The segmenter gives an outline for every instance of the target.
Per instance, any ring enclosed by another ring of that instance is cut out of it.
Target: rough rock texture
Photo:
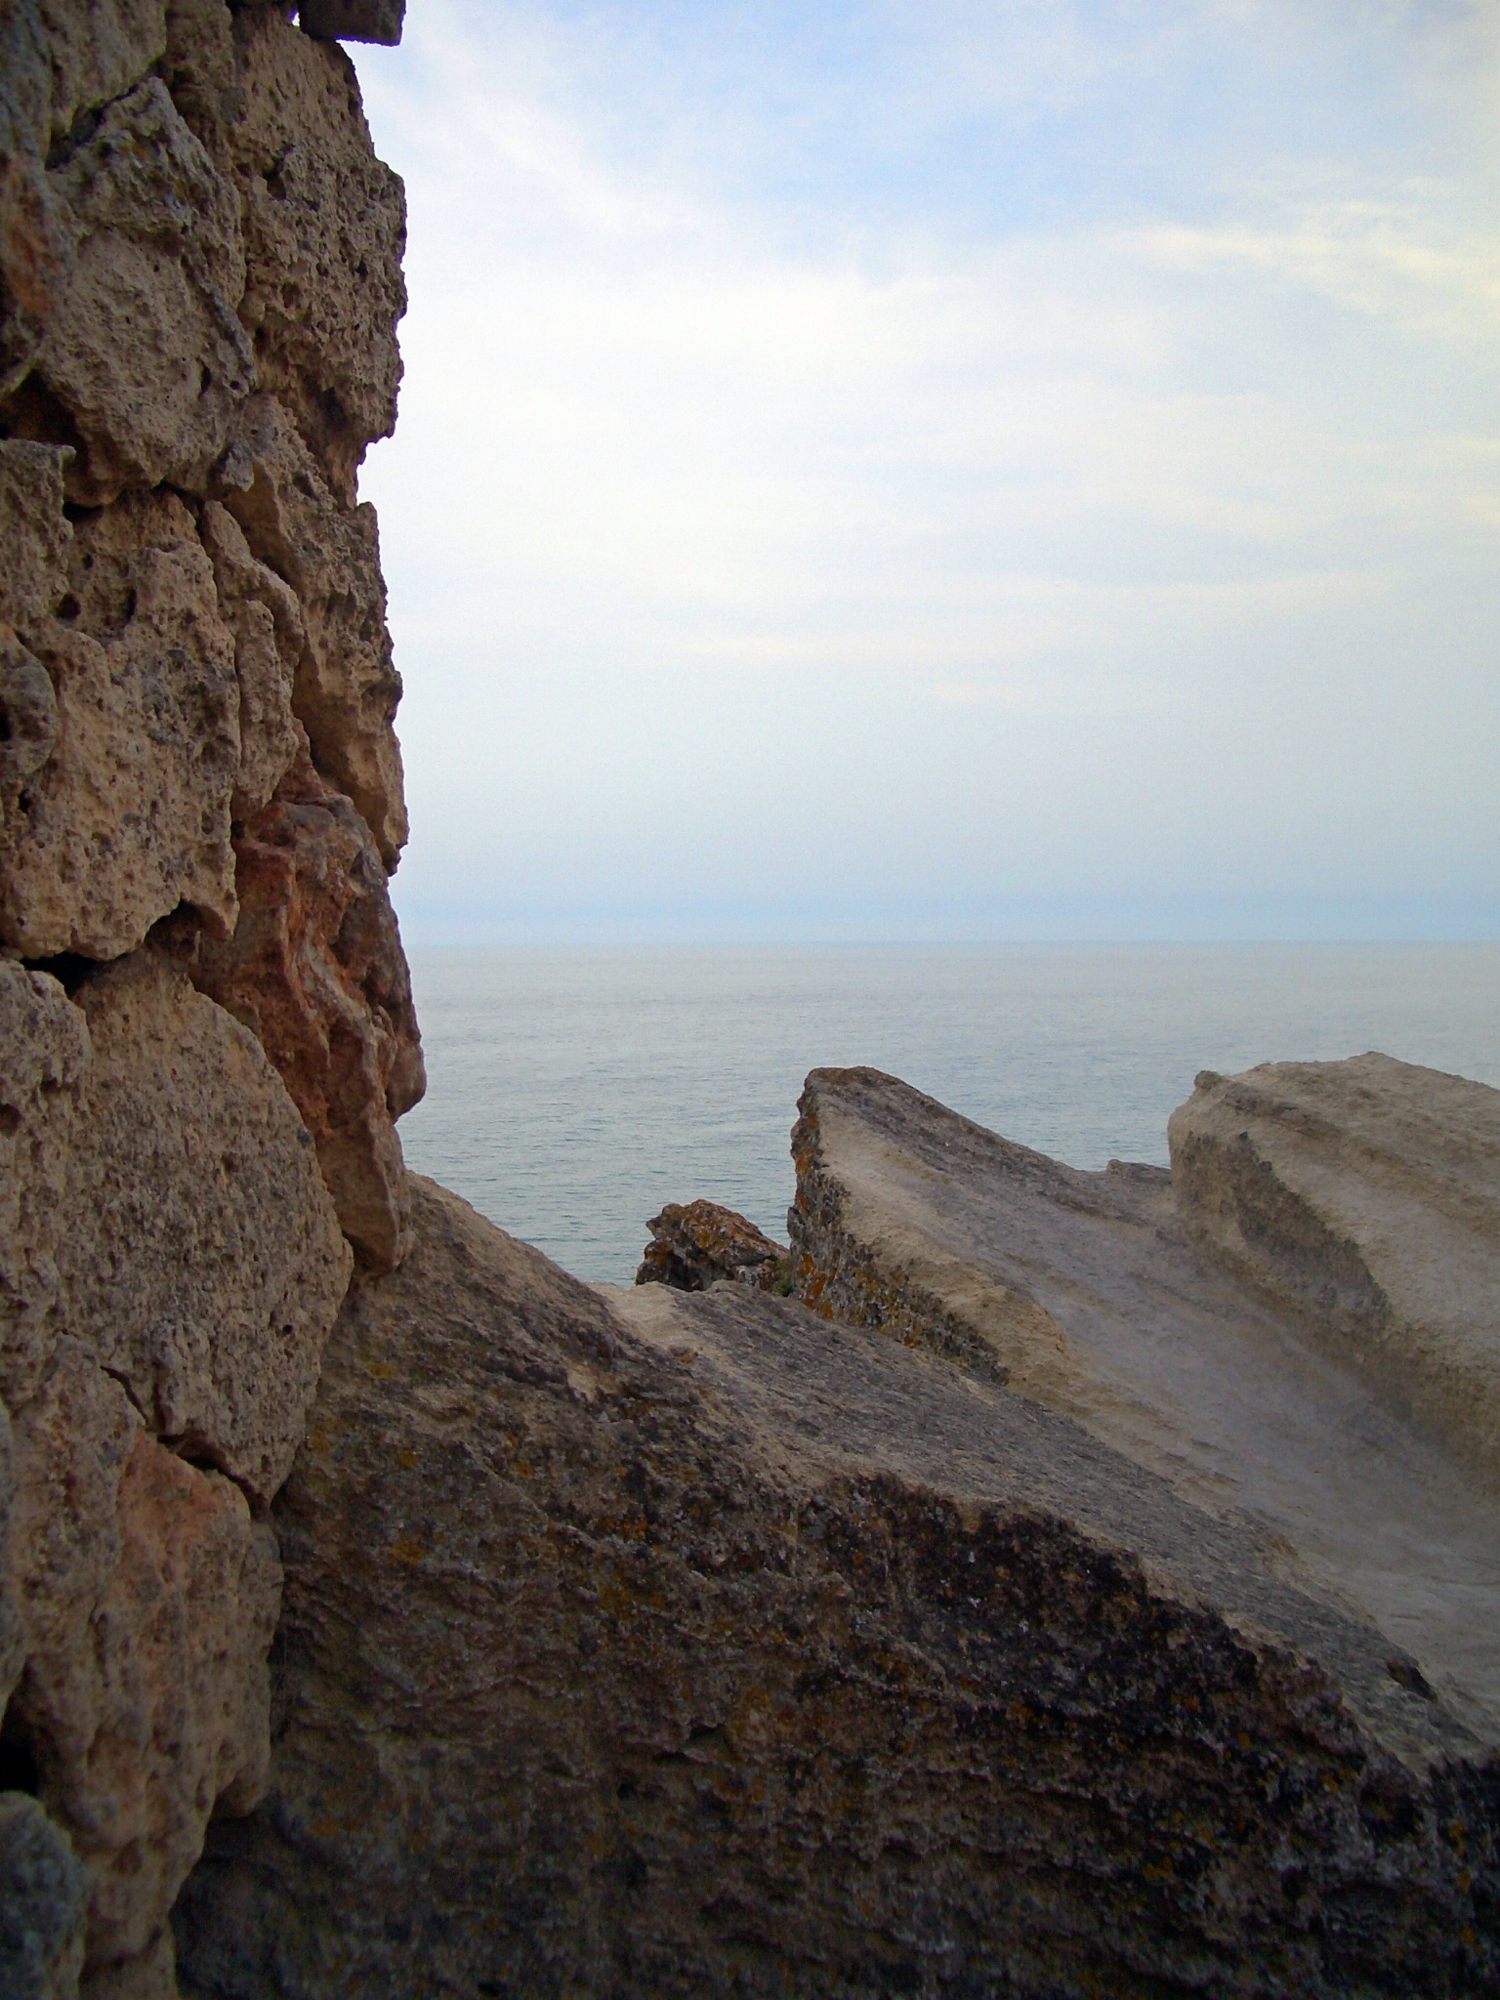
[[[1500,1491],[1500,1090],[1372,1053],[1340,1062],[1267,1064],[1233,1078],[1201,1072],[1192,1099],[1173,1115],[1169,1128],[1177,1209],[1194,1237],[1278,1301],[1302,1310],[1339,1342],[1392,1398],[1458,1447]]]
[[[13,2000],[65,2000],[76,1993],[84,1956],[84,1920],[92,1884],[88,1873],[78,1862],[67,1839],[31,1795],[0,1790],[0,1990]]]
[[[250,550],[293,588],[302,610],[307,638],[297,662],[293,703],[320,772],[350,797],[367,822],[388,869],[394,865],[407,836],[401,764],[392,722],[402,687],[392,661],[374,510],[368,504],[347,510],[335,498],[286,412],[267,397],[254,398],[243,415],[243,447],[254,470],[244,491],[226,491],[225,503],[242,527]]]
[[[265,1660],[275,1622],[280,1579],[271,1535],[252,1523],[244,1495],[220,1474],[198,1470],[150,1439],[124,1391],[76,1340],[60,1339],[42,1388],[15,1420],[17,1495],[12,1518],[6,1583],[19,1607],[27,1655],[6,1726],[23,1734],[36,1760],[40,1798],[93,1876],[87,1947],[95,1965],[132,1957],[153,1946],[182,1879],[196,1858],[211,1808],[252,1804],[265,1784],[268,1690]]]
[[[224,126],[227,161],[240,197],[249,278],[238,311],[253,340],[258,381],[286,408],[340,501],[353,505],[355,472],[366,445],[394,428],[400,364],[392,329],[406,307],[401,260],[406,235],[402,182],[373,153],[350,60],[334,43],[290,32],[274,8],[250,6],[237,10],[232,24],[238,52],[239,114]]]
[[[653,1234],[636,1277],[636,1284],[661,1283],[680,1290],[698,1291],[718,1282],[743,1282],[768,1291],[785,1278],[788,1253],[740,1214],[703,1199],[684,1205],[668,1204],[647,1224]]]
[[[1277,1539],[1209,1513],[1036,1402],[744,1286],[592,1294],[428,1183],[417,1184],[417,1249],[398,1276],[355,1285],[330,1345],[309,1440],[274,1512],[287,1572],[273,1791],[251,1818],[217,1824],[175,1916],[184,1988],[199,1995],[597,1994],[1479,1994],[1500,1976],[1496,1914],[1500,1773],[1382,1632],[1287,1568]]]
[[[53,603],[54,616],[32,618],[20,625],[35,724],[26,731],[29,749],[0,779],[0,939],[31,958],[70,951],[97,958],[116,957],[140,941],[151,924],[186,900],[219,927],[232,923],[235,905],[229,804],[241,753],[232,636],[219,617],[213,574],[191,514],[175,495],[133,496],[119,507],[84,517],[68,538],[68,587]],[[62,518],[55,493],[29,518],[38,545]],[[29,597],[59,580],[43,570]],[[6,445],[2,459],[34,448]]]
[[[395,1262],[407,1245],[395,1118],[421,1088],[420,1050],[385,880],[406,835],[374,512],[357,504],[355,473],[366,445],[394,421],[404,219],[400,182],[374,158],[348,58],[273,6],[199,0],[16,0],[0,9],[0,1155],[0,1697],[0,1782],[39,1796],[0,1812],[0,1991],[78,1993],[95,2000],[165,2000],[176,1991],[167,1911],[214,1810],[243,1810],[265,1780],[269,1647],[280,1578],[263,1510],[291,1462],[352,1261],[320,1164],[367,1262]],[[400,6],[356,5],[308,27],[391,36]],[[276,909],[268,853],[290,826],[292,907]],[[191,985],[206,949],[241,1021]],[[295,1089],[291,1096],[244,1020],[266,1035]],[[279,921],[285,954],[260,948]]]
[[[1299,1314],[1278,1309],[1202,1253],[1179,1224],[1167,1171],[1115,1162],[1105,1173],[1081,1173],[997,1137],[889,1076],[861,1069],[816,1071],[809,1077],[794,1135],[799,1189],[789,1220],[800,1292],[815,1309],[937,1352],[1071,1416],[1091,1433],[1214,1515],[1247,1514],[1278,1536],[1286,1557],[1381,1627],[1482,1742],[1500,1741],[1500,1596],[1493,1584],[1500,1504],[1452,1453],[1402,1420],[1358,1369],[1338,1359]]]
[[[425,1077],[409,979],[382,867],[366,826],[349,801],[322,782],[304,757],[267,807],[246,825],[239,847],[240,920],[231,940],[203,945],[195,976],[202,987],[252,1029],[276,1066],[317,1145],[319,1162],[346,1235],[374,1268],[391,1269],[406,1257],[411,1241],[404,1171],[394,1120],[421,1098]]]
[[[57,1256],[64,1305],[60,1320],[122,1382],[154,1433],[226,1471],[260,1502],[268,1499],[288,1472],[315,1389],[322,1347],[346,1286],[351,1261],[316,1168],[313,1144],[254,1036],[191,986],[182,971],[153,953],[136,954],[83,985],[77,996],[93,1050],[80,1085]]]

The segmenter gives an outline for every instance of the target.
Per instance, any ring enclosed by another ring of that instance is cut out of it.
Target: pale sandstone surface
[[[816,1310],[931,1349],[1067,1414],[1209,1512],[1261,1519],[1318,1588],[1362,1608],[1486,1741],[1500,1725],[1500,1505],[1454,1456],[1415,1429],[1301,1320],[1248,1289],[1193,1243],[1179,1223],[1166,1170],[1118,1165],[1103,1173],[1080,1173],[1002,1139],[876,1070],[821,1070],[810,1075],[794,1137],[799,1189],[789,1222],[800,1293]]]
[[[265,1782],[268,1695],[265,1660],[275,1622],[280,1578],[271,1533],[253,1524],[244,1496],[231,1481],[188,1464],[149,1438],[125,1391],[76,1340],[62,1338],[41,1389],[15,1418],[16,1484],[4,1581],[24,1632],[25,1662],[7,1714],[7,1730],[22,1732],[36,1762],[39,1798],[92,1876],[86,1941],[91,1962],[101,1966],[152,1949],[217,1800],[232,1808],[252,1804]]]
[[[232,819],[241,823],[268,801],[305,742],[293,714],[292,697],[297,664],[305,644],[305,630],[297,597],[282,579],[252,557],[237,522],[220,504],[208,501],[200,512],[199,533],[213,566],[220,613],[232,631],[238,695],[239,762],[230,803]]]
[[[242,415],[242,442],[254,474],[244,491],[226,491],[225,504],[243,529],[250,551],[295,590],[305,623],[306,641],[297,665],[293,703],[320,772],[353,800],[369,826],[388,870],[394,867],[408,833],[400,755],[392,723],[402,688],[392,660],[374,509],[367,504],[348,510],[333,495],[288,414],[269,396],[256,396]]]
[[[253,1031],[278,1071],[317,1147],[319,1164],[345,1234],[372,1266],[391,1269],[406,1256],[411,1240],[406,1183],[395,1119],[419,1100],[426,1082],[409,978],[382,864],[361,815],[317,776],[304,756],[266,807],[246,824],[239,842],[240,919],[231,939],[201,945],[194,972],[196,982]]]
[[[1275,1544],[1192,1506],[1062,1416],[863,1330],[831,1327],[797,1304],[731,1285],[692,1296],[648,1286],[605,1302],[428,1182],[414,1188],[418,1246],[395,1277],[356,1281],[328,1350],[307,1443],[273,1513],[286,1571],[271,1793],[253,1816],[215,1824],[174,1918],[183,1991],[202,1996],[473,1994],[1226,1994],[1476,1993],[1495,1978],[1496,1779],[1456,1716],[1415,1690],[1410,1663],[1370,1623],[1282,1573]]]
[[[1500,1090],[1372,1053],[1340,1062],[1267,1064],[1232,1078],[1205,1072],[1169,1124],[1176,1208],[1194,1239],[1278,1302],[1306,1314],[1400,1406],[1464,1454],[1500,1493]]]
[[[289,1469],[316,1385],[320,1352],[346,1286],[350,1257],[319,1175],[313,1143],[260,1046],[244,1027],[194,988],[177,966],[151,953],[134,955],[82,985],[76,997],[89,1029],[92,1055],[81,1080],[57,1258],[67,1329],[122,1381],[153,1433],[179,1442],[187,1455],[213,1462],[260,1500],[269,1499]]]

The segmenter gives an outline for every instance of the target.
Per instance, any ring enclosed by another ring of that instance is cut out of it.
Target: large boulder
[[[1457,1449],[1500,1491],[1500,1090],[1372,1053],[1339,1062],[1266,1064],[1234,1077],[1201,1072],[1192,1099],[1173,1114],[1169,1128],[1177,1209],[1193,1238],[1275,1301],[1303,1315],[1376,1382],[1389,1399]]]
[[[1297,1996],[1478,1993],[1500,1976],[1496,1908],[1500,1781],[1486,1738],[1433,1693],[1409,1654],[1246,1516],[1203,1508],[1063,1415],[867,1328],[843,1327],[747,1286],[590,1292],[431,1183],[416,1184],[417,1248],[398,1275],[357,1280],[330,1344],[307,1443],[273,1512],[286,1569],[272,1791],[251,1817],[215,1823],[174,1918],[184,1991],[221,2000],[311,2000],[328,1992],[667,1995],[1051,1994]]]

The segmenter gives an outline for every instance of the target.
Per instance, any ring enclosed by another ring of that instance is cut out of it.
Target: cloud
[[[801,877],[808,843],[851,892],[941,896],[982,878],[1075,887],[1103,850],[1120,891],[1200,884],[1226,868],[1243,885],[1407,883],[1414,855],[1434,880],[1469,882],[1500,827],[1483,761],[1500,745],[1493,681],[1500,447],[1491,346],[1500,293],[1481,154],[1456,139],[1470,92],[1431,52],[1403,98],[1391,54],[1422,10],[1376,9],[1361,23],[1267,6],[976,7],[600,12],[436,1],[413,14],[405,50],[359,55],[377,140],[408,180],[412,231],[401,428],[368,460],[362,488],[378,503],[406,701],[402,719],[418,841],[397,883],[410,908],[455,880],[581,905],[649,879],[700,905],[728,881],[769,894]],[[1342,152],[1294,145],[1296,120],[1332,99],[1346,91]],[[983,192],[1007,161],[1023,194]]]

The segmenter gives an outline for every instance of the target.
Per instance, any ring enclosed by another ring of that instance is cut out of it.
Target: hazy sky
[[[367,459],[361,489],[380,509],[415,835],[395,887],[409,939],[1500,935],[1500,7],[1451,0],[1173,0],[575,5],[413,0],[399,51],[354,50],[378,149],[407,179],[411,225],[400,430]]]

